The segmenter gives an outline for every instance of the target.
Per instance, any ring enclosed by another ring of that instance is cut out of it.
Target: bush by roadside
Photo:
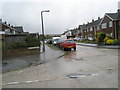
[[[96,37],[96,41],[98,45],[103,45],[104,43],[104,39],[106,36],[106,34],[102,32],[101,33],[97,33]]]
[[[1,46],[4,46],[2,48],[3,50],[12,49],[17,49],[22,48],[33,47],[40,46],[40,40],[34,36],[33,35],[29,35],[22,41],[14,42],[10,45],[6,45],[6,44]]]
[[[89,40],[85,39],[87,40],[81,40],[77,42],[80,43],[87,43],[96,44],[98,43],[94,40]]]
[[[40,44],[40,40],[37,38],[31,35],[28,35],[25,39],[25,40],[27,47],[33,47],[41,45]]]
[[[118,39],[114,39],[111,35],[106,35],[106,37],[104,39],[104,44],[107,45],[120,45],[120,41]]]

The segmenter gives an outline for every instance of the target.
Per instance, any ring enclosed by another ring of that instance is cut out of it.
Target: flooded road
[[[3,73],[3,88],[117,88],[118,86],[118,50],[116,49],[106,49],[90,47],[82,46],[77,46],[77,50],[75,52],[74,50],[70,51],[65,51],[65,52],[64,56],[57,58],[52,58],[57,55],[52,53],[51,53],[49,57],[42,57],[46,60],[50,60],[49,62],[35,66],[30,67],[19,70],[14,71],[5,73]],[[47,55],[47,51],[45,55],[46,56]],[[58,51],[54,52],[57,53],[57,52]],[[49,58],[52,57],[51,59]]]
[[[46,51],[45,52],[41,52],[41,54],[29,55],[16,57],[5,59],[3,61],[2,71],[4,72],[8,71],[15,70],[31,66],[33,66],[45,63],[49,61],[54,60],[64,54],[64,52],[56,50],[50,49],[46,44]]]

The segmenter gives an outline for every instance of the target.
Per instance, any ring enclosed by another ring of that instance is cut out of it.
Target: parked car
[[[48,39],[46,42],[46,43],[51,44],[52,44],[53,39],[52,41],[52,39]]]
[[[55,46],[60,39],[53,39],[53,43]]]
[[[79,37],[78,37],[73,39],[75,40],[73,41],[79,41],[83,39]]]
[[[56,46],[60,47],[60,43],[63,43],[65,41],[61,39],[60,39],[56,42]]]
[[[88,37],[88,40],[95,40],[91,37]]]
[[[64,41],[60,43],[60,47],[65,51],[66,50],[71,50],[73,48],[75,51],[76,49],[76,42],[75,44],[74,40],[70,39],[66,39],[68,40],[64,40]]]

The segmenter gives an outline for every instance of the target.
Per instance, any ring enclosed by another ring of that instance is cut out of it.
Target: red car
[[[76,42],[75,44],[74,40],[68,39],[66,40],[65,40],[59,44],[61,48],[65,51],[66,50],[71,50],[73,48],[75,51],[76,49]]]

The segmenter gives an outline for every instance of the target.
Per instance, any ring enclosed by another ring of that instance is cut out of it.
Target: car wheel
[[[66,50],[63,46],[63,50],[66,51]]]
[[[76,50],[76,48],[73,49]]]
[[[71,48],[68,48],[69,51],[71,51]]]

